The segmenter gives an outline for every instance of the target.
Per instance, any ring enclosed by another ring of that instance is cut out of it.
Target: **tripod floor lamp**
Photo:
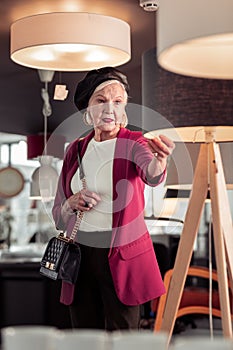
[[[223,166],[220,149],[218,142],[222,140],[224,132],[226,131],[229,137],[233,139],[233,127],[205,127],[201,128],[197,127],[183,127],[180,128],[163,130],[159,131],[176,141],[175,133],[186,142],[190,141],[190,136],[195,133],[201,130],[203,137],[199,138],[197,142],[201,142],[200,149],[194,174],[193,183],[187,211],[175,262],[173,274],[168,292],[166,305],[163,318],[162,329],[171,333],[173,329],[176,315],[181,298],[192,254],[207,193],[209,190],[211,203],[213,222],[214,243],[218,276],[219,286],[220,302],[222,314],[222,322],[223,332],[226,337],[232,337],[232,328],[228,282],[228,277],[233,287],[233,230],[231,214],[228,198]],[[228,136],[224,135],[225,141]]]
[[[201,144],[194,173],[190,197],[176,257],[172,279],[167,294],[167,300],[163,316],[161,330],[168,332],[171,340],[176,315],[181,298],[187,274],[205,200],[209,190],[212,212],[214,244],[218,277],[222,325],[224,337],[233,338],[228,282],[228,278],[233,291],[233,233],[232,220],[220,147],[221,143],[233,141],[233,106],[232,102],[233,88],[233,24],[229,14],[233,12],[233,3],[226,0],[219,7],[217,1],[186,0],[163,0],[158,11],[157,24],[157,48],[144,53],[143,62],[143,104],[159,113],[172,124],[173,128],[166,129],[157,124],[156,119],[143,117],[143,129],[148,132],[147,136],[164,134],[177,142],[196,142]],[[183,159],[183,169],[188,166]]]

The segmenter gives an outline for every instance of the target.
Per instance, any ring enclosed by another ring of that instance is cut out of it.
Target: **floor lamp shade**
[[[186,190],[188,191],[192,189],[193,177],[195,170],[200,149],[200,143],[187,143],[183,144],[179,142],[175,144],[176,146],[172,156],[169,161],[166,181],[165,186],[170,189],[178,190],[178,198]],[[221,154],[224,172],[226,184],[228,190],[233,190],[233,142],[224,142],[219,144]],[[184,144],[190,157],[190,163],[188,167],[184,157],[184,151],[183,153]]]
[[[233,79],[233,23],[232,19],[233,7],[233,2],[230,0],[204,0],[171,0],[162,0],[158,11],[157,22],[157,37],[158,59],[161,66],[166,69],[175,73],[198,77],[224,79]]]
[[[69,12],[57,12],[55,13],[45,13],[22,18],[13,23],[11,27],[11,47],[10,52],[12,60],[21,65],[38,69],[44,69],[58,71],[82,71],[99,68],[106,65],[113,66],[117,66],[125,63],[130,60],[131,55],[130,38],[130,28],[128,23],[116,18],[103,15],[89,13]]]

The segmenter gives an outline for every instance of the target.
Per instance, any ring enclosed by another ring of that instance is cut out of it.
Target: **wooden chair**
[[[176,316],[176,320],[179,317],[190,314],[204,314],[209,315],[209,292],[208,288],[202,287],[185,287],[183,293],[178,311]],[[155,332],[159,331],[161,327],[166,299],[167,294],[163,294],[159,299],[152,301],[151,306],[152,311],[156,312],[156,317],[154,327]],[[209,280],[209,269],[204,267],[193,266],[189,267],[187,277],[191,276],[199,278],[203,278]],[[212,294],[212,315],[216,317],[221,318],[221,314],[218,289],[213,289]],[[172,268],[165,273],[164,278],[164,282],[166,290],[168,289],[173,271]],[[218,282],[218,279],[216,270],[212,270],[212,281]],[[230,292],[231,298],[232,300],[232,295]]]

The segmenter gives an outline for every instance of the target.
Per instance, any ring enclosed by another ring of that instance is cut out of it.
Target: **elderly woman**
[[[72,324],[74,328],[94,328],[110,330],[123,329],[137,329],[139,325],[140,313],[140,305],[159,296],[165,292],[163,283],[154,251],[152,242],[144,220],[144,184],[156,186],[165,179],[167,158],[171,153],[174,147],[174,143],[163,135],[152,140],[145,139],[141,132],[127,130],[127,124],[126,107],[129,89],[126,77],[117,69],[110,67],[105,67],[97,70],[90,71],[82,81],[78,83],[74,100],[78,109],[83,112],[84,122],[94,128],[86,137],[77,139],[70,144],[64,160],[53,210],[53,214],[56,226],[70,234],[74,225],[77,211],[82,211],[84,215],[76,239],[80,244],[82,256],[80,269],[76,286],[62,282],[61,302],[69,306]],[[80,168],[77,159],[77,153],[79,153],[86,180],[87,188],[83,190],[79,175]]]

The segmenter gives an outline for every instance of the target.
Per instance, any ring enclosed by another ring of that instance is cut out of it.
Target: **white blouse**
[[[112,229],[112,175],[113,161],[116,142],[116,138],[100,142],[95,141],[93,138],[88,145],[82,160],[82,164],[86,180],[88,190],[96,192],[101,197],[101,201],[89,211],[85,213],[79,229],[85,231],[107,231]],[[71,188],[74,194],[82,189],[82,183],[79,178],[79,168],[71,180]]]

